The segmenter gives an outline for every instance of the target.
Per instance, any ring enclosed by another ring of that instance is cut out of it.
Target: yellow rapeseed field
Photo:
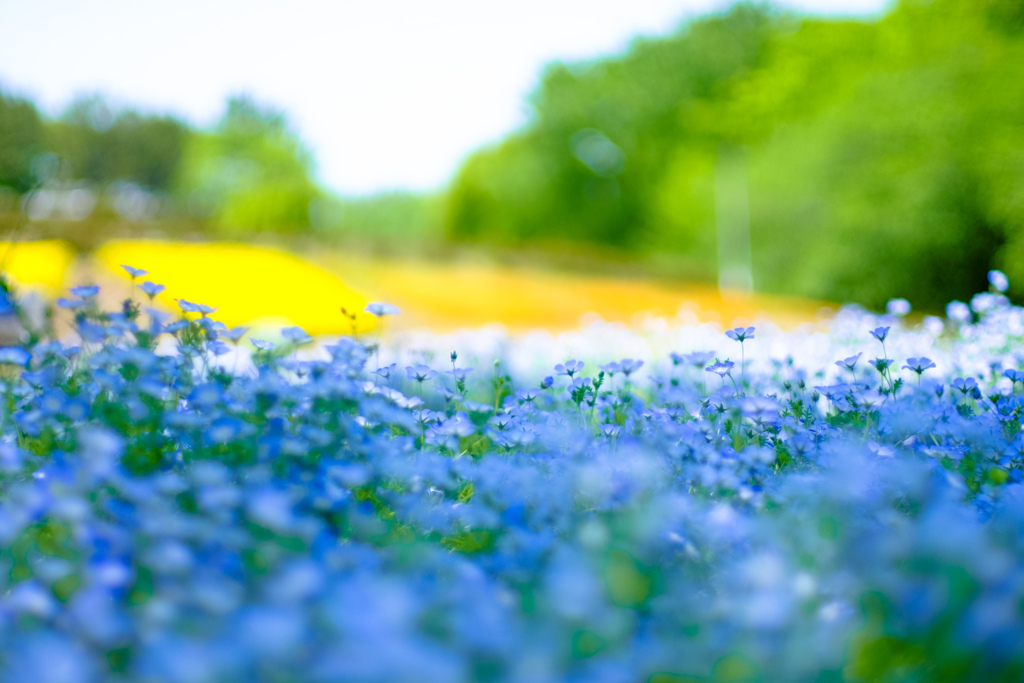
[[[69,244],[61,240],[41,240],[20,242],[0,242],[0,268],[18,289],[36,289],[46,296],[51,297],[61,294],[68,283],[69,272],[74,258],[74,252]]]
[[[167,286],[157,299],[166,308],[177,311],[176,298],[217,307],[212,317],[230,326],[249,325],[257,329],[297,325],[312,335],[372,331],[376,323],[374,316],[362,312],[368,299],[351,289],[336,275],[288,252],[268,247],[236,243],[188,243],[142,240],[110,242],[97,250],[95,257],[99,264],[128,281],[129,275],[121,268],[122,264],[149,271],[145,279]],[[358,313],[354,323],[342,314],[341,307]]]
[[[387,321],[387,329],[429,328],[439,332],[498,323],[515,332],[538,328],[560,331],[578,327],[589,315],[629,324],[650,316],[672,319],[681,313],[687,321],[719,322],[726,327],[768,317],[785,328],[817,319],[824,303],[785,297],[726,295],[710,286],[565,273],[477,262],[440,263],[414,259],[378,258],[327,250],[307,254],[304,258],[276,248],[237,243],[194,243],[142,240],[113,241],[98,249],[91,263],[76,263],[71,247],[57,239],[8,245],[0,242],[0,258],[5,258],[4,270],[19,286],[35,288],[53,298],[67,286],[96,283],[102,285],[108,306],[128,296],[130,279],[122,264],[150,271],[144,279],[167,286],[157,298],[157,305],[178,313],[176,298],[217,307],[212,317],[229,325],[252,325],[254,335],[271,335],[283,326],[298,325],[313,335],[374,331],[377,320],[362,311],[368,301],[386,301],[402,308],[402,315]],[[354,322],[341,313],[341,308],[357,314]],[[144,300],[144,295],[136,289],[135,298]]]
[[[660,282],[648,279],[562,273],[521,267],[469,262],[439,263],[412,259],[368,258],[337,252],[320,252],[309,257],[328,270],[344,274],[346,282],[374,299],[386,300],[403,308],[401,319],[387,323],[394,327],[426,327],[437,330],[449,330],[498,322],[514,332],[538,328],[560,331],[576,328],[593,314],[605,320],[633,324],[647,316],[674,319],[681,314],[690,322],[717,322],[726,326],[748,324],[760,318],[769,318],[782,327],[794,327],[834,311],[834,306],[823,302],[792,297],[722,292],[710,285]]]

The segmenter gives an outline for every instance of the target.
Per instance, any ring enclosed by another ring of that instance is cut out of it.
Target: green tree
[[[65,172],[71,179],[84,180],[101,185],[120,180],[132,182],[152,190],[169,192],[178,173],[184,150],[190,131],[185,124],[169,116],[147,116],[131,110],[115,111],[101,96],[94,95],[75,99],[59,120],[48,125],[50,146],[67,164]]]
[[[919,306],[936,309],[952,298],[965,298],[986,286],[986,270],[1002,266],[1024,294],[1024,94],[1024,12],[1014,0],[906,0],[878,21],[829,20],[796,16],[749,3],[692,22],[668,37],[638,41],[622,56],[581,64],[551,66],[533,98],[534,117],[523,130],[469,158],[452,185],[445,229],[455,239],[513,244],[550,240],[606,245],[648,258],[658,254],[675,254],[681,278],[712,279],[716,273],[715,167],[723,150],[745,148],[754,279],[757,289],[881,305],[891,296],[908,296]]]
[[[38,155],[46,151],[46,133],[43,121],[32,103],[25,100],[7,96],[0,93],[0,187],[12,188],[17,192],[28,191],[34,182],[32,174],[32,161]]]
[[[226,234],[243,234],[255,232],[286,232],[308,228],[310,203],[321,194],[312,178],[312,159],[297,137],[289,128],[282,114],[260,107],[248,98],[234,98],[229,101],[226,113],[213,131],[195,133],[189,139],[184,155],[178,187],[195,212],[210,219],[215,229]]]

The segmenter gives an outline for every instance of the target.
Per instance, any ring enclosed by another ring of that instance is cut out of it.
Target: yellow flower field
[[[69,274],[74,258],[74,252],[69,244],[61,240],[41,240],[20,242],[0,242],[0,268],[9,278],[15,286],[24,289],[35,289],[47,296],[51,297],[61,294],[68,283]]]
[[[19,286],[34,288],[51,297],[62,294],[65,287],[94,282],[103,286],[107,298],[114,302],[128,296],[130,277],[120,266],[124,264],[150,271],[145,279],[167,286],[155,303],[178,313],[176,298],[217,307],[214,317],[228,325],[250,325],[258,334],[269,334],[283,326],[298,325],[311,334],[343,334],[375,330],[376,319],[362,311],[368,301],[386,301],[402,308],[402,315],[387,321],[387,330],[425,328],[441,331],[498,323],[515,332],[541,328],[557,331],[576,328],[590,316],[630,324],[649,316],[742,325],[766,316],[785,328],[817,319],[825,305],[820,302],[783,297],[723,294],[712,286],[565,273],[476,262],[437,263],[423,260],[378,258],[325,250],[302,257],[276,248],[237,243],[191,243],[142,240],[113,241],[98,249],[90,263],[75,263],[73,251],[64,241],[52,240],[0,245],[0,258],[6,258],[5,271]],[[357,314],[354,322],[342,314],[341,307]]]
[[[368,300],[345,285],[338,276],[280,249],[236,243],[185,243],[139,240],[110,242],[96,251],[95,258],[108,272],[116,273],[127,282],[130,278],[120,265],[124,264],[149,271],[145,279],[167,286],[157,299],[166,308],[177,311],[176,298],[217,307],[214,317],[229,326],[250,325],[257,329],[296,325],[313,334],[348,333],[353,332],[353,323],[342,315],[340,308],[358,312],[354,328],[360,332],[371,330],[376,326],[374,317],[362,312]]]
[[[794,327],[831,313],[835,307],[820,301],[758,294],[723,293],[709,285],[658,282],[650,279],[572,274],[509,266],[474,263],[450,263],[357,257],[339,252],[321,252],[310,257],[325,269],[342,274],[350,285],[373,299],[386,300],[402,308],[402,317],[387,324],[394,327],[426,327],[437,330],[449,330],[498,322],[514,332],[542,328],[555,331],[573,329],[595,315],[605,320],[633,324],[648,316],[671,319],[681,315],[689,321],[747,324],[759,318],[769,318],[782,327]]]

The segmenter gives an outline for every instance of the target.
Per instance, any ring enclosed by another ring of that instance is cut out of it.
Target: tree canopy
[[[757,289],[881,305],[891,295],[905,295],[932,309],[984,287],[987,269],[999,266],[1024,285],[1024,73],[1024,8],[1013,0],[936,0],[928,2],[905,1],[879,21],[804,18],[759,5],[741,4],[724,13],[695,20],[668,37],[637,40],[623,56],[577,64],[552,64],[531,100],[534,116],[527,126],[496,145],[471,156],[452,183],[446,230],[452,238],[506,244],[559,240],[605,245],[644,256],[674,254],[680,278],[713,279],[716,273],[715,165],[735,149],[746,158],[754,283]]]

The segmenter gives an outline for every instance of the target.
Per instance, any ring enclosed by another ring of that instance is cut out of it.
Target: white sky
[[[229,94],[244,92],[283,110],[316,157],[321,182],[342,194],[360,194],[391,189],[426,189],[443,185],[470,151],[513,130],[526,120],[525,100],[545,64],[555,59],[575,60],[620,52],[634,36],[671,32],[685,18],[730,4],[727,0],[345,0],[324,1],[214,0],[0,0],[0,87],[6,93],[30,97],[50,115],[58,114],[76,94],[102,93],[115,102],[151,112],[170,112],[200,126],[216,121]],[[865,14],[881,12],[888,0],[781,0],[775,4],[820,13]]]

